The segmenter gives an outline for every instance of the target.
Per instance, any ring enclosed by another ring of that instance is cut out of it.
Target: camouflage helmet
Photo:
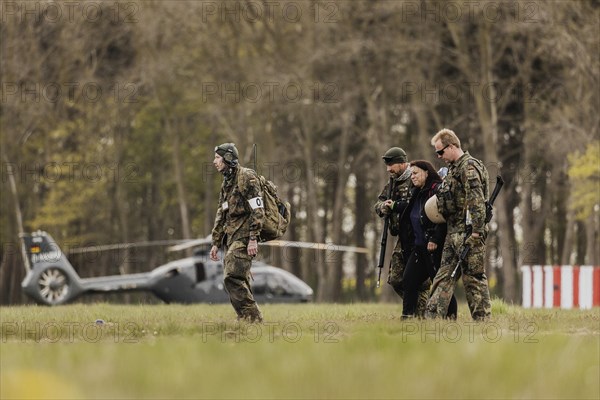
[[[399,163],[407,163],[407,157],[406,152],[401,148],[397,147],[393,147],[386,151],[386,152],[382,157],[386,165],[391,165]]]
[[[224,143],[215,147],[215,151],[219,156],[223,157],[224,161],[227,165],[232,166],[237,165],[238,161],[239,155],[238,151],[234,143]]]

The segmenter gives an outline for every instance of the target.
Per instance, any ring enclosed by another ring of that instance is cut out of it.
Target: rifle
[[[390,221],[390,215],[384,216],[384,224],[382,236],[381,241],[381,245],[379,257],[379,261],[378,265],[379,271],[376,287],[379,288],[380,286],[380,280],[384,262],[387,243],[389,223]],[[393,192],[393,188],[394,178],[395,177],[391,176],[389,182],[388,194],[387,199],[391,199]]]
[[[489,199],[485,204],[486,211],[485,224],[489,223],[493,215],[493,205],[504,183],[503,178],[499,175],[497,175],[497,179],[495,187]],[[451,278],[454,278],[460,266],[466,259],[470,250],[470,245],[466,244],[467,240],[472,233],[472,225],[467,225],[467,230],[466,230],[463,242],[462,249],[459,255],[459,259],[456,266],[451,274]]]

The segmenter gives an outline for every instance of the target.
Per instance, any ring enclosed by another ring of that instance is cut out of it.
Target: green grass
[[[271,399],[338,398],[453,398],[483,399],[513,398],[600,398],[600,311],[526,310],[494,300],[492,322],[472,323],[464,304],[457,321],[400,321],[398,304],[353,304],[264,305],[265,324],[259,325],[237,324],[230,305],[72,305],[52,308],[31,306],[0,308],[0,398],[87,398],[91,399],[128,398],[218,398]],[[105,321],[103,325],[95,325],[97,318]]]

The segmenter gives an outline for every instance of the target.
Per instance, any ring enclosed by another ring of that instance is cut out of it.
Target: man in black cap
[[[224,179],[221,188],[217,212],[212,235],[212,247],[210,251],[210,257],[214,262],[219,260],[218,251],[220,247],[225,246],[224,267],[224,284],[239,320],[245,320],[249,322],[262,322],[262,316],[253,297],[250,282],[250,270],[253,258],[258,252],[258,238],[262,227],[264,216],[264,211],[261,188],[258,176],[254,170],[239,165],[237,149],[233,143],[225,143],[215,147],[215,157],[213,163],[216,169],[223,174]]]
[[[379,218],[390,216],[389,232],[394,236],[398,236],[398,240],[394,248],[391,259],[388,279],[388,283],[392,286],[397,294],[402,298],[404,293],[403,282],[403,277],[406,263],[414,245],[414,238],[409,217],[409,213],[405,212],[409,203],[411,190],[413,186],[411,180],[411,170],[405,150],[398,147],[391,147],[382,157],[386,166],[386,170],[393,178],[392,196],[388,199],[389,187],[389,181],[386,185],[379,196],[374,208]],[[419,294],[416,315],[423,316],[428,298],[428,287],[424,285],[419,290]]]

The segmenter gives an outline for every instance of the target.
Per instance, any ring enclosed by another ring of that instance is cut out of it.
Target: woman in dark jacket
[[[411,179],[414,186],[408,207],[405,211],[410,222],[414,236],[414,245],[407,262],[403,277],[404,290],[403,305],[403,318],[415,317],[418,298],[418,289],[429,279],[433,280],[441,262],[441,257],[447,230],[446,224],[435,224],[428,219],[424,211],[425,202],[435,194],[442,180],[432,165],[429,161],[420,160],[411,162],[412,175]],[[447,317],[456,319],[457,307],[456,299],[453,295],[448,311]]]

